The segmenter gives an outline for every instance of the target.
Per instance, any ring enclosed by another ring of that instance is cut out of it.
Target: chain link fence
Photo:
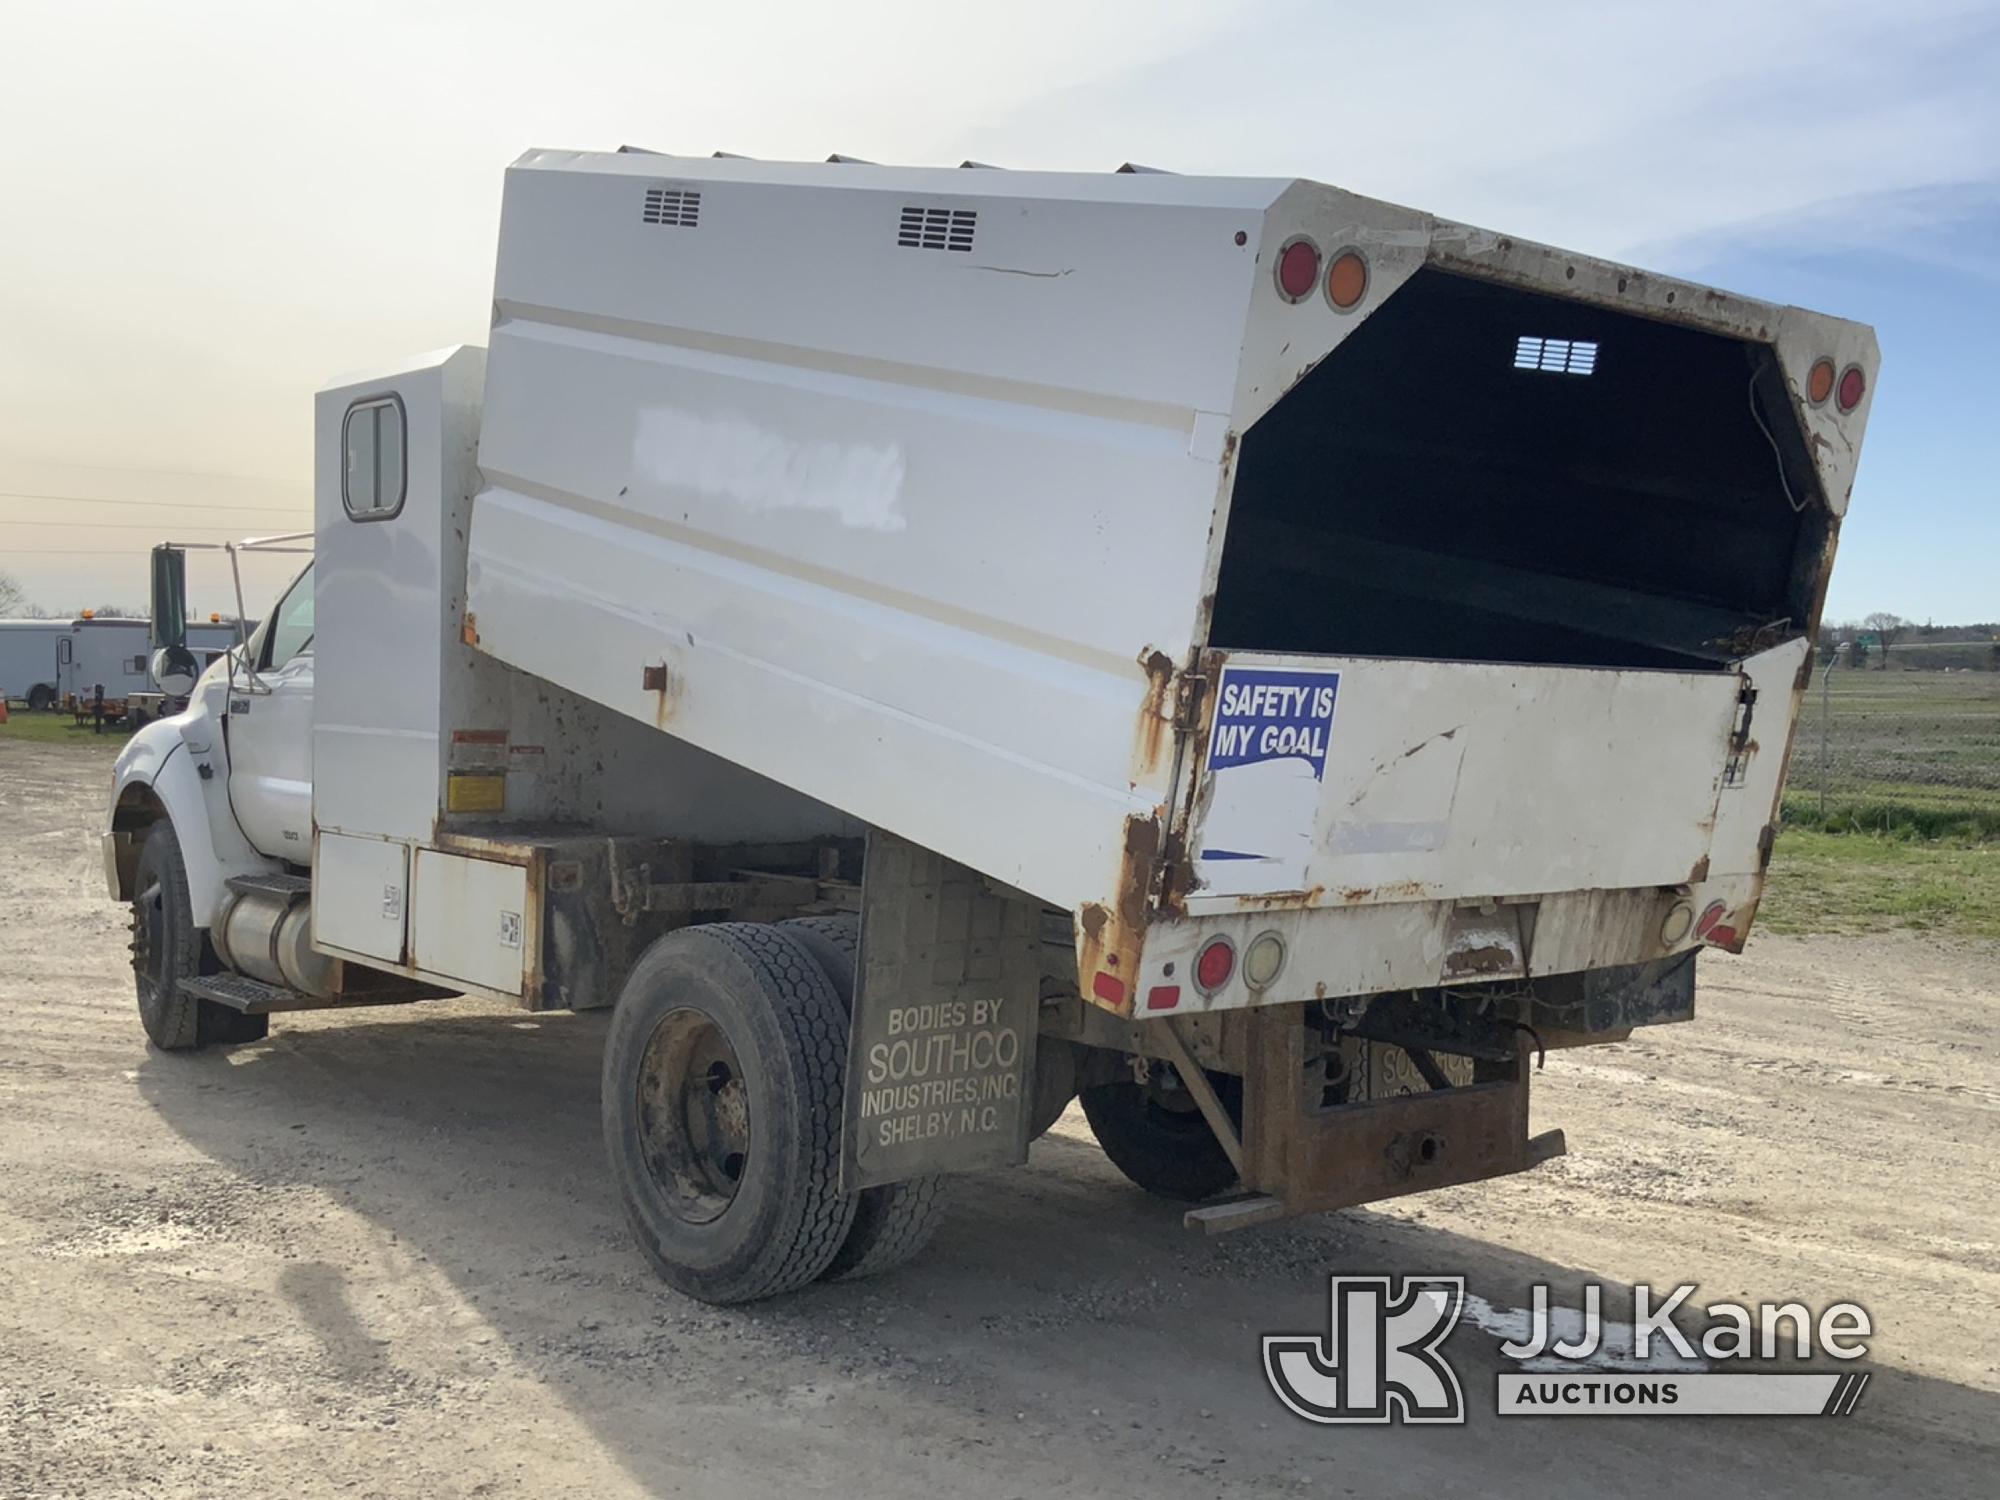
[[[1793,743],[1785,806],[1786,822],[1832,830],[1907,832],[1923,837],[1963,835],[1979,838],[2000,837],[2000,671],[1914,671],[1851,666],[1844,654],[1836,663],[1817,665]]]

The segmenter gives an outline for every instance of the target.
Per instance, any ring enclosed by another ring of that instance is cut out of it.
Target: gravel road
[[[1794,1494],[1992,1494],[2000,1460],[2000,1062],[2000,952],[1915,939],[1759,939],[1743,959],[1704,959],[1700,1020],[1618,1047],[1553,1057],[1539,1083],[1536,1128],[1565,1127],[1573,1154],[1524,1177],[1204,1242],[1110,1169],[1073,1111],[1021,1170],[962,1180],[953,1222],[910,1271],[731,1311],[699,1306],[658,1284],[630,1243],[601,1165],[596,1090],[602,1015],[536,1017],[468,1001],[277,1019],[269,1043],[182,1057],[148,1051],[133,1008],[123,911],[105,900],[94,839],[110,758],[99,746],[0,744],[0,1408],[0,1496],[1017,1496]],[[1531,1282],[1698,1280],[1713,1297],[1862,1301],[1874,1313],[1873,1386],[1848,1420],[1517,1420],[1492,1414],[1497,1340],[1467,1325],[1447,1345],[1472,1407],[1463,1428],[1321,1429],[1285,1413],[1259,1374],[1258,1334],[1324,1329],[1330,1273],[1461,1273],[1489,1303],[1520,1305]]]

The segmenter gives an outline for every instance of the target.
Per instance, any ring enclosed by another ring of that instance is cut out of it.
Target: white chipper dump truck
[[[1301,180],[1028,173],[533,151],[507,173],[489,342],[352,377],[318,395],[314,559],[243,649],[199,675],[188,711],[139,733],[118,761],[104,854],[111,894],[132,904],[139,1012],[163,1049],[260,1037],[272,1012],[473,994],[536,1009],[611,1007],[600,1097],[611,1168],[641,1246],[673,1285],[722,1302],[897,1263],[924,1243],[952,1174],[1011,1163],[1075,1099],[1115,1165],[1210,1232],[1515,1172],[1564,1149],[1527,1128],[1534,1059],[1692,1015],[1697,954],[1742,947],[1762,890],[1797,709],[1878,366],[1869,329],[1517,240]]]

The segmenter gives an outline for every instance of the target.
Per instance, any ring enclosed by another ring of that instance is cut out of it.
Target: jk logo
[[[1264,1373],[1279,1399],[1296,1414],[1315,1423],[1464,1423],[1464,1403],[1457,1376],[1437,1350],[1459,1320],[1465,1301],[1463,1277],[1406,1278],[1394,1297],[1390,1277],[1335,1277],[1331,1279],[1329,1332],[1324,1336],[1268,1335],[1263,1338]]]

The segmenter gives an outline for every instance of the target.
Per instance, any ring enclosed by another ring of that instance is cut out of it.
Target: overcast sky
[[[914,0],[708,4],[569,2],[98,3],[7,0],[0,88],[0,560],[49,609],[144,600],[144,547],[165,535],[200,540],[308,524],[311,392],[342,371],[485,335],[502,169],[527,146],[616,147],[817,159],[835,151],[887,162],[1104,170],[1128,159],[1176,170],[1312,177],[1435,212],[1876,323],[1885,361],[1828,611],[1834,619],[1883,608],[1937,622],[2000,618],[2000,495],[1992,454],[2000,300],[2000,27],[1993,4],[1681,0],[1673,6],[1268,0],[1023,0],[977,8]],[[197,559],[190,576],[197,609],[226,607],[225,573]],[[269,602],[280,563],[250,573],[251,613]]]

